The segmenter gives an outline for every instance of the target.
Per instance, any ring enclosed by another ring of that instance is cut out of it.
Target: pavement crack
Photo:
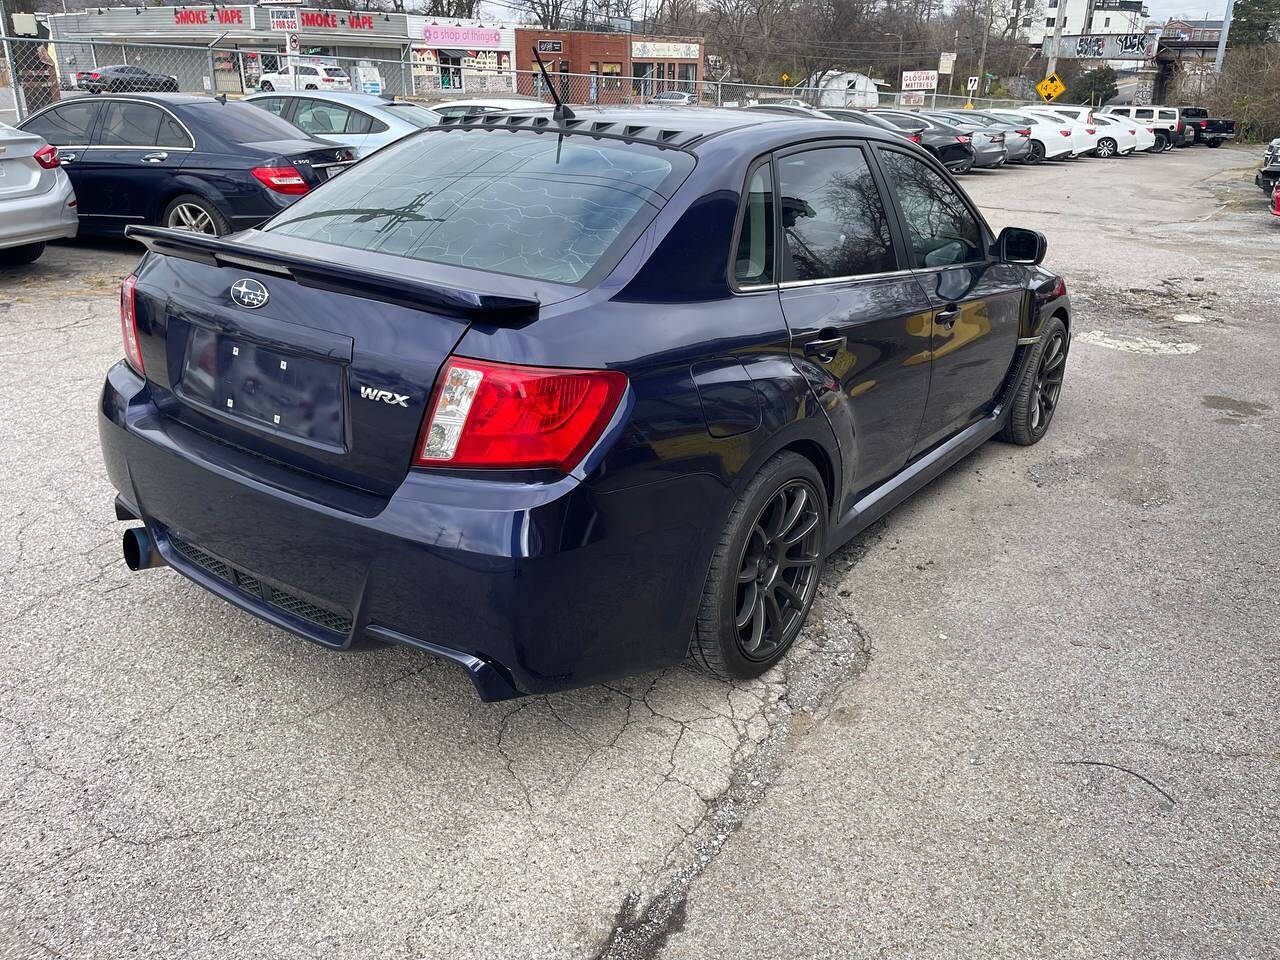
[[[1102,767],[1114,769],[1128,774],[1145,783],[1162,796],[1172,805],[1178,804],[1175,798],[1153,781],[1144,775],[1126,767],[1108,762],[1083,759],[1081,760],[1061,760],[1056,762],[1063,765],[1078,765]]]

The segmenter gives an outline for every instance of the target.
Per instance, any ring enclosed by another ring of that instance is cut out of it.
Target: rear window
[[[345,78],[346,74],[342,69],[334,67],[328,67],[323,69],[326,76],[337,78]]]
[[[1208,110],[1201,108],[1183,108],[1183,113],[1184,117],[1197,118],[1208,118]]]
[[[231,101],[224,104],[212,101],[184,105],[183,112],[193,128],[207,130],[215,136],[236,143],[243,144],[269,141],[307,139],[307,135],[291,124],[268,112],[248,103]]]
[[[585,284],[618,260],[693,166],[690,155],[633,143],[614,143],[545,134],[461,130],[418,135],[391,145],[299,201],[264,227],[266,231],[345,247],[553,282]]]

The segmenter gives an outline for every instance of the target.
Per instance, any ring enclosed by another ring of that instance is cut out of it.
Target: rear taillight
[[[1155,128],[1153,127],[1147,127],[1145,128],[1148,133],[1153,133],[1155,132]]]
[[[324,77],[323,79],[322,77],[322,82],[329,83],[333,83],[334,79],[330,77]]]
[[[1067,137],[1071,137],[1071,131],[1068,129],[1063,129],[1059,131],[1062,136]]]
[[[100,79],[100,73],[94,72],[89,74],[89,78],[92,80],[96,80]]]
[[[138,375],[143,375],[144,369],[140,348],[135,309],[135,296],[136,276],[130,275],[122,281],[120,291],[120,311],[121,329],[126,362]]]
[[[1093,135],[1097,132],[1095,128],[1090,128],[1086,127],[1086,133],[1089,135]]]
[[[252,169],[252,175],[260,182],[270,190],[284,194],[304,194],[309,191],[309,186],[296,169],[290,166],[284,167],[257,167]]]
[[[967,144],[971,142],[971,137],[967,135],[957,135],[956,138],[957,142],[964,144]]]
[[[47,145],[34,153],[33,157],[40,166],[46,169],[52,169],[57,168],[60,164],[60,158],[56,147],[52,145]]]
[[[922,138],[920,134],[908,134],[907,139],[914,143],[918,144],[922,144]]]
[[[1131,135],[1135,135],[1136,137],[1136,129],[1131,129],[1128,131]]]
[[[566,473],[576,467],[602,433],[616,409],[628,383],[624,374],[615,371],[554,369],[511,365],[453,357],[442,369],[415,454],[414,465],[480,468],[553,468]]]
[[[1207,128],[1207,121],[1206,121],[1201,120],[1199,124],[1202,130],[1203,129]]]
[[[1030,128],[1018,128],[1015,132],[1024,137],[1028,137],[1032,134]]]

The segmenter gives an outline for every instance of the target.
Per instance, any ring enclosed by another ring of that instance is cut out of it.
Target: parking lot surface
[[[64,243],[30,267],[0,275],[0,425],[6,663],[0,690],[0,957],[470,957],[1275,956],[1280,918],[1280,752],[1274,711],[1280,682],[1277,483],[1280,479],[1280,277],[1274,269],[1277,234],[1252,179],[1257,150],[1198,150],[971,174],[963,183],[993,224],[1037,227],[1049,237],[1048,264],[1065,275],[1076,311],[1066,390],[1049,435],[1034,448],[989,444],[831,558],[810,623],[785,667],[756,682],[730,686],[686,667],[554,696],[484,705],[454,667],[405,649],[328,653],[238,612],[170,571],[127,572],[98,448],[95,403],[104,370],[121,355],[116,286],[138,256],[130,244]]]

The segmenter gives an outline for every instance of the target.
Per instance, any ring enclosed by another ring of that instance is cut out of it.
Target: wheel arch
[[[782,452],[794,452],[813,463],[824,483],[829,516],[835,517],[840,497],[842,470],[842,462],[834,434],[825,416],[812,402],[805,415],[776,430],[763,442],[758,445],[742,468],[735,475],[731,485],[734,496],[738,496],[771,458]]]
[[[215,188],[200,178],[179,176],[174,178],[168,189],[158,193],[148,217],[148,222],[159,225],[164,212],[172,201],[183,195],[194,195],[214,205],[225,219],[231,221],[226,211],[229,207],[225,197]]]

